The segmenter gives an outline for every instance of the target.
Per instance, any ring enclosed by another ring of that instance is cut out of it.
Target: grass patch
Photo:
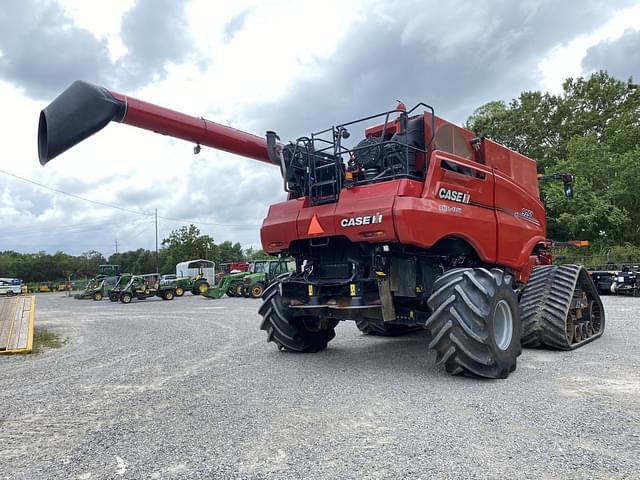
[[[40,353],[46,349],[55,348],[60,348],[68,342],[68,338],[63,340],[56,334],[47,330],[43,329],[36,329],[34,333],[32,354],[33,353],[37,354]]]

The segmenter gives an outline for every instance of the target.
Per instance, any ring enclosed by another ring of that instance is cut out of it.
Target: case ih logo
[[[343,227],[348,227],[365,225],[378,224],[382,223],[383,217],[384,216],[380,213],[373,214],[375,215],[362,216],[347,218],[343,218],[339,224]]]
[[[438,192],[439,199],[440,198],[461,203],[469,204],[470,199],[470,195],[467,193],[457,191],[444,188],[440,188]]]

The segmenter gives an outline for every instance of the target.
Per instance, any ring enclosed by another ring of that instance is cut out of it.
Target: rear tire
[[[173,300],[174,296],[174,292],[171,290],[167,290],[162,293],[162,299],[165,300]]]
[[[327,320],[325,326],[316,318],[307,316],[303,317],[294,317],[290,309],[283,304],[279,289],[280,282],[274,282],[265,292],[263,296],[264,301],[258,312],[263,318],[260,328],[267,332],[267,341],[276,343],[278,348],[296,352],[307,353],[317,352],[325,349],[329,341],[335,337],[335,328],[338,320]]]
[[[199,281],[195,283],[195,284],[192,291],[193,295],[204,295],[208,290],[210,286],[209,285],[206,281]]]
[[[365,335],[390,336],[397,336],[415,331],[419,328],[411,326],[384,323],[383,321],[377,322],[366,320],[357,320],[356,323],[357,328]]]
[[[256,298],[261,298],[264,292],[265,288],[264,284],[263,284],[259,282],[250,287],[250,294],[251,298],[258,299]]]
[[[436,350],[438,364],[444,364],[446,371],[453,375],[465,373],[486,378],[505,378],[516,368],[517,358],[522,351],[520,343],[521,333],[520,311],[516,294],[513,289],[513,275],[500,269],[462,268],[449,271],[435,281],[433,293],[427,302],[433,313],[425,325],[432,338],[428,348]]]

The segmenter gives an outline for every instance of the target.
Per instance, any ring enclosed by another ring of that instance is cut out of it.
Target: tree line
[[[200,258],[214,261],[216,265],[232,262],[248,261],[269,257],[262,250],[242,249],[241,244],[228,241],[216,244],[211,236],[202,234],[196,226],[190,225],[174,230],[164,239],[158,252],[157,265],[155,251],[140,249],[111,254],[108,258],[98,251],[89,251],[77,256],[70,255],[63,252],[48,254],[44,252],[34,253],[20,253],[12,251],[0,251],[0,277],[19,278],[26,282],[37,282],[65,280],[70,277],[74,279],[94,277],[101,264],[119,264],[123,271],[134,273],[174,273],[176,264],[182,261]]]

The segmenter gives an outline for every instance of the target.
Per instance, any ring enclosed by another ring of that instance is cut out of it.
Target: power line
[[[148,216],[153,216],[153,213],[147,213],[129,209],[127,208],[94,200],[48,186],[32,180],[25,178],[13,173],[0,169],[0,173],[10,176],[48,190],[94,204],[127,212],[139,215]]]
[[[155,213],[148,213],[130,209],[116,205],[94,200],[61,190],[37,182],[23,177],[11,172],[1,169],[0,172],[6,175],[14,178],[60,194],[101,206],[115,209],[142,216],[153,217]],[[208,222],[192,219],[177,219],[165,217],[159,215],[156,217],[167,221],[180,222],[187,222],[211,226],[234,227],[260,227],[256,224],[228,224]]]

